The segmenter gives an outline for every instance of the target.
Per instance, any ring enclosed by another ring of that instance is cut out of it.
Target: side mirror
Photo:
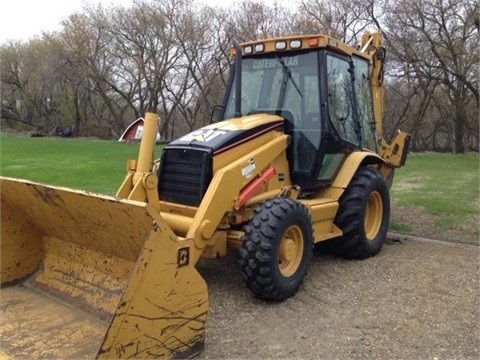
[[[210,118],[210,124],[223,120],[221,118],[222,110],[226,108],[225,107],[224,105],[217,104],[213,106]]]

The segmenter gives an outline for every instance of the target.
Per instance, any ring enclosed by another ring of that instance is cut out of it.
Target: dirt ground
[[[297,295],[280,304],[265,303],[254,298],[243,284],[237,265],[235,252],[220,260],[201,262],[199,269],[209,285],[210,307],[205,348],[199,358],[210,359],[373,359],[480,359],[480,315],[479,268],[480,252],[478,247],[418,239],[390,234],[387,242],[378,256],[362,261],[343,260],[315,251],[308,275]]]
[[[452,226],[448,227],[438,225],[439,217],[434,215],[430,214],[421,207],[404,207],[397,205],[391,207],[391,222],[406,225],[411,229],[409,233],[418,236],[453,242],[475,245],[480,245],[480,210],[477,214],[464,215],[460,222],[452,218]]]

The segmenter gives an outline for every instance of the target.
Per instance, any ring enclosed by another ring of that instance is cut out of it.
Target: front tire
[[[312,254],[313,242],[313,230],[311,217],[306,207],[302,204],[291,199],[281,198],[265,202],[256,209],[253,216],[244,229],[245,233],[242,248],[239,252],[239,261],[243,277],[248,288],[260,299],[270,301],[282,301],[295,294],[306,276]]]
[[[375,168],[363,167],[358,170],[348,187],[340,199],[340,205],[338,213],[335,219],[335,223],[343,232],[343,236],[339,239],[333,241],[330,248],[334,254],[345,258],[364,259],[376,255],[380,250],[386,238],[389,223],[390,213],[390,201],[388,185],[383,177]]]

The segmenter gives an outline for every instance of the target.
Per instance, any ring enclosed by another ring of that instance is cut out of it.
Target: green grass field
[[[479,155],[475,153],[465,154],[453,154],[424,153],[409,155],[406,166],[397,171],[391,193],[393,208],[401,208],[401,212],[393,210],[391,229],[401,232],[471,244],[479,244],[480,232],[479,228],[480,216],[480,166]]]
[[[449,154],[426,153],[409,155],[406,166],[397,171],[391,192],[392,204],[392,216],[390,229],[397,232],[473,244],[479,244],[480,200],[480,164],[478,154],[455,155]],[[56,185],[113,195],[124,179],[127,159],[136,159],[139,145],[123,144],[113,141],[102,141],[87,139],[36,138],[13,136],[2,134],[0,138],[0,172],[2,176],[15,177]],[[156,157],[160,156],[161,146],[156,149]]]
[[[63,186],[111,195],[115,194],[126,174],[126,163],[128,159],[137,159],[139,144],[124,144],[113,141],[103,141],[87,139],[39,138],[21,137],[2,135],[0,139],[0,172],[2,176],[22,178],[49,184]],[[160,146],[156,155],[160,156]]]

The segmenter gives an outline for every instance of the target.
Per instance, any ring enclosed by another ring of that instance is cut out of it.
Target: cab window
[[[357,131],[358,127],[354,115],[354,100],[353,77],[349,70],[351,66],[347,60],[331,55],[327,55],[327,77],[328,99],[329,118],[340,138],[355,145],[360,145],[359,135]]]

